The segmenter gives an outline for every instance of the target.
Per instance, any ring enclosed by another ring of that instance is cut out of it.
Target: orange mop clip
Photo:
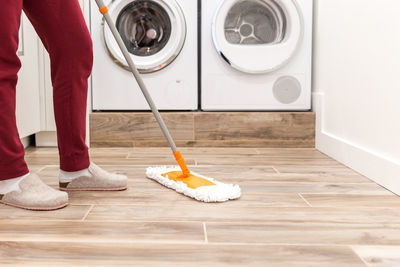
[[[174,181],[180,181],[184,183],[190,188],[195,189],[202,186],[208,186],[215,185],[215,184],[208,180],[200,177],[198,176],[192,175],[186,164],[184,159],[180,151],[177,151],[173,153],[178,164],[181,169],[181,171],[172,171],[167,173],[161,174],[164,177]]]
[[[177,162],[180,167],[182,171],[182,177],[180,178],[188,178],[190,175],[190,170],[188,168],[182,155],[180,152],[181,151],[177,151],[173,153]]]
[[[104,14],[108,12],[108,10],[107,6],[104,6],[99,9],[99,10],[101,14]]]

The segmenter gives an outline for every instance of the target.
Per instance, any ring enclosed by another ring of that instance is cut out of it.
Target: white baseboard
[[[400,163],[377,152],[353,143],[349,141],[324,131],[322,117],[324,113],[324,94],[317,92],[313,94],[313,109],[317,115],[316,144],[317,149],[338,161],[342,163],[398,195],[400,195]]]
[[[26,136],[28,137],[21,138],[21,141],[25,149],[31,145],[31,141],[30,136]]]
[[[57,135],[56,131],[43,131],[35,134],[36,142],[36,147],[57,147]],[[86,137],[86,142],[88,147],[90,147],[89,140],[91,139],[87,138]],[[89,131],[87,135],[88,137],[89,135]],[[90,127],[86,128],[89,129],[89,128]]]
[[[36,133],[36,146],[39,147],[57,147],[57,136],[55,131],[41,131],[43,132]]]

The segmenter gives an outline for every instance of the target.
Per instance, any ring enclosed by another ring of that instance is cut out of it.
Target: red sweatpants
[[[20,60],[17,55],[19,31],[21,13],[22,9],[30,20],[50,55],[54,105],[60,161],[60,168],[65,171],[75,171],[87,168],[89,164],[88,148],[85,143],[86,125],[86,110],[88,78],[91,72],[93,60],[92,47],[92,41],[77,0],[0,0],[0,151],[0,181],[21,176],[29,172],[24,157],[24,148],[20,141],[15,119],[17,74],[21,66]]]

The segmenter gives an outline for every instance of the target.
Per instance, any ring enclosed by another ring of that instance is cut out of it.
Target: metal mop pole
[[[189,175],[190,173],[186,165],[182,156],[178,150],[174,141],[165,123],[156,107],[154,102],[135,65],[122,39],[111,18],[108,12],[108,8],[104,4],[103,0],[95,0],[99,8],[100,13],[101,12],[107,23],[125,58],[139,86],[157,121],[161,129],[171,148],[178,163],[182,170],[184,175]]]

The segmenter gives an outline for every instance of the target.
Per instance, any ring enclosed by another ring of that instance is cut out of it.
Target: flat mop
[[[214,179],[200,175],[190,171],[187,166],[183,157],[176,147],[175,143],[170,134],[143,81],[125,45],[108,12],[108,8],[104,4],[103,0],[96,0],[100,13],[102,14],[122,52],[126,61],[154,115],[159,125],[171,148],[177,162],[179,166],[167,167],[148,167],[146,171],[146,176],[165,186],[194,199],[205,202],[222,202],[239,198],[241,194],[241,188],[237,185],[220,183]]]

